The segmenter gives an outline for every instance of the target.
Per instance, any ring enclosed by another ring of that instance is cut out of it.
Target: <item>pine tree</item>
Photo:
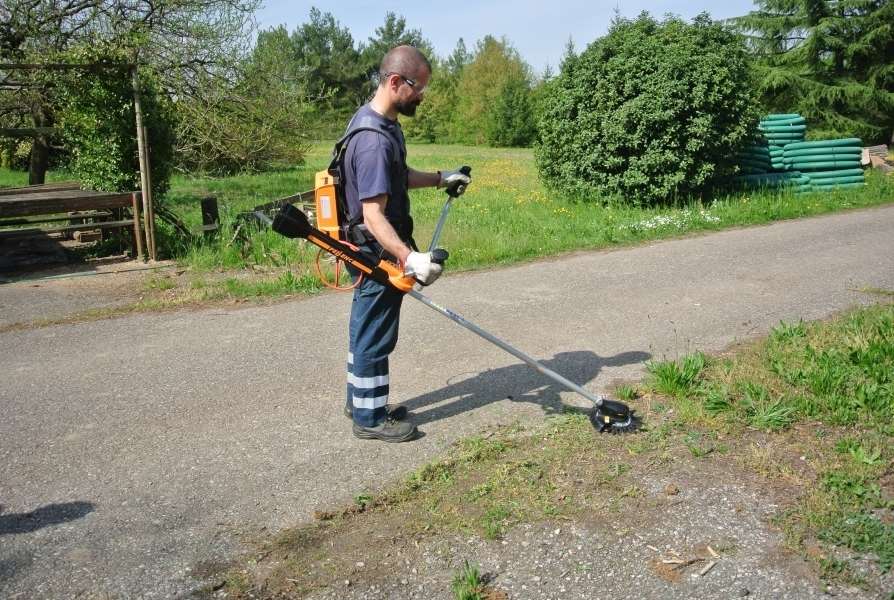
[[[376,28],[374,36],[369,38],[367,44],[362,48],[361,53],[367,76],[371,82],[378,83],[378,70],[381,60],[388,51],[399,45],[409,45],[417,48],[431,61],[434,57],[433,47],[430,41],[423,37],[421,30],[408,28],[405,17],[387,11],[384,24]]]
[[[797,112],[805,116],[817,136],[859,136],[867,142],[893,140],[894,129],[894,3],[889,0],[757,0],[758,10],[733,20],[736,26],[748,35],[752,48],[759,57],[758,70],[759,91],[767,109],[776,112]]]

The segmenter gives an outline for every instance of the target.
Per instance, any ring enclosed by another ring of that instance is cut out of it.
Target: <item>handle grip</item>
[[[444,265],[449,256],[449,252],[441,248],[436,248],[431,253],[431,262],[441,265]]]
[[[462,194],[465,190],[466,185],[460,182],[455,182],[446,186],[446,191],[448,195],[452,198],[456,198]],[[458,170],[466,176],[470,176],[471,172],[471,166],[463,166]]]

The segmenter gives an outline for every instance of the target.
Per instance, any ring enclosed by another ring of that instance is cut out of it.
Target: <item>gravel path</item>
[[[545,413],[582,401],[418,303],[407,300],[398,352],[392,358],[393,401],[407,403],[426,436],[411,444],[386,445],[354,439],[341,412],[348,296],[328,294],[309,299],[250,309],[185,311],[0,333],[0,597],[43,598],[76,597],[167,598],[188,592],[200,584],[190,575],[197,564],[225,560],[243,549],[242,536],[286,527],[309,519],[315,510],[343,504],[363,490],[376,489],[440,453],[451,441],[502,421],[539,422]],[[631,249],[582,253],[495,271],[447,276],[427,294],[589,388],[602,391],[616,380],[640,377],[645,359],[677,356],[697,348],[710,352],[766,332],[781,319],[816,319],[852,305],[876,301],[863,288],[894,289],[894,206],[650,244]],[[613,550],[626,546],[583,528],[555,536],[564,547],[614,544]],[[521,558],[508,586],[521,597],[536,569]],[[710,597],[684,585],[673,598]],[[782,574],[779,589],[808,594]],[[9,288],[0,285],[0,306],[8,302]],[[716,497],[740,492],[718,487]],[[755,586],[755,570],[741,585]],[[675,521],[681,536],[690,526]],[[686,537],[693,543],[712,532]],[[728,575],[724,565],[715,580]]]

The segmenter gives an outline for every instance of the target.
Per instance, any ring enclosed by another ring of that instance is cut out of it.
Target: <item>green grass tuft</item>
[[[699,377],[706,366],[708,361],[707,356],[700,352],[685,356],[681,361],[651,361],[646,364],[647,371],[651,376],[651,385],[658,392],[674,397],[681,397],[694,393],[699,384]]]
[[[483,591],[484,587],[478,567],[471,564],[465,559],[463,566],[454,576],[451,586],[452,593],[455,600],[484,600]]]
[[[638,396],[637,388],[634,386],[625,384],[621,384],[615,391],[615,394],[619,400],[629,402],[635,400]]]

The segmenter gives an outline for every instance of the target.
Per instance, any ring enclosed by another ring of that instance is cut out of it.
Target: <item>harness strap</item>
[[[371,131],[384,136],[392,146],[395,159],[392,165],[392,171],[397,163],[403,164],[404,158],[400,148],[392,136],[387,133],[376,119],[370,115],[364,115],[359,117],[355,117],[349,124],[346,132],[335,144],[328,171],[333,178],[336,188],[336,202],[339,213],[339,222],[346,239],[358,245],[376,241],[363,223],[362,213],[352,218],[345,200],[344,181],[344,160],[350,140],[356,134],[365,131]],[[400,238],[411,246],[414,250],[418,250],[412,237],[413,227],[413,220],[408,214],[405,220],[389,220]]]

